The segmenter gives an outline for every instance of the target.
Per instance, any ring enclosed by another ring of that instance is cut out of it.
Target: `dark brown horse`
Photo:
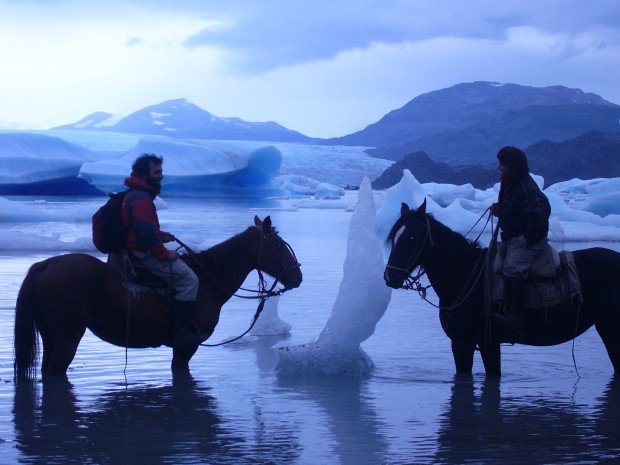
[[[125,293],[119,272],[91,255],[73,253],[50,258],[32,265],[19,291],[16,307],[14,337],[15,360],[14,369],[16,377],[30,377],[34,375],[38,348],[37,332],[41,336],[43,351],[41,371],[43,375],[64,374],[74,357],[79,343],[87,328],[103,340],[117,346],[135,348],[158,347],[171,342],[171,327],[167,301],[150,292]],[[200,332],[212,334],[218,322],[221,308],[240,287],[250,272],[255,268],[274,277],[287,289],[297,288],[302,282],[301,270],[293,251],[273,227],[269,216],[262,221],[255,217],[255,226],[207,250],[192,256],[184,255],[180,257],[196,272],[200,282],[194,321]],[[174,347],[171,367],[173,371],[185,371],[198,346]],[[131,299],[128,306],[126,295]]]
[[[440,322],[447,336],[451,339],[453,356],[458,373],[471,373],[475,348],[479,348],[487,375],[501,375],[500,342],[511,342],[502,327],[490,326],[489,313],[485,311],[484,279],[471,279],[482,275],[479,271],[487,251],[447,227],[426,213],[426,201],[416,210],[410,210],[406,204],[402,204],[401,215],[392,228],[387,239],[392,248],[384,276],[387,286],[398,289],[416,268],[422,267],[438,297]],[[573,252],[582,291],[582,303],[575,299],[571,305],[560,304],[541,309],[527,309],[524,318],[524,337],[520,343],[536,346],[556,345],[573,339],[594,325],[602,339],[616,374],[620,372],[620,253],[604,248],[591,248]]]

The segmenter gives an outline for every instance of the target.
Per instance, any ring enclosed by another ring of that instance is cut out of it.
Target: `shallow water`
[[[306,343],[318,335],[329,315],[340,285],[350,214],[342,210],[311,210],[285,211],[288,201],[171,200],[170,209],[161,212],[163,227],[193,241],[214,244],[248,227],[254,214],[270,215],[283,236],[293,247],[302,265],[305,280],[300,288],[280,297],[279,317],[293,325],[291,337],[264,337],[252,342],[199,350],[190,363],[192,376],[173,378],[169,370],[171,352],[169,348],[129,350],[125,371],[125,350],[102,342],[87,331],[65,382],[12,383],[12,336],[14,300],[29,265],[52,254],[30,253],[0,254],[0,463],[172,464],[269,463],[286,464],[531,463],[620,463],[620,380],[613,381],[611,364],[596,331],[590,330],[575,341],[574,353],[580,379],[574,370],[571,343],[547,348],[504,346],[502,380],[485,380],[481,361],[477,355],[472,378],[455,379],[449,341],[442,332],[435,310],[412,293],[397,290],[374,335],[362,345],[377,366],[370,377],[362,380],[312,377],[281,378],[273,371],[278,357],[271,347],[277,343]],[[241,333],[249,323],[255,306],[250,302],[233,299],[224,308],[213,342]],[[0,229],[61,235],[62,240],[88,235],[89,224],[24,224],[0,225]],[[585,248],[593,244],[567,244],[567,248]],[[60,203],[53,208],[74,208]],[[102,202],[83,199],[82,204]],[[246,284],[255,284],[255,274]],[[604,244],[618,250],[618,244]]]

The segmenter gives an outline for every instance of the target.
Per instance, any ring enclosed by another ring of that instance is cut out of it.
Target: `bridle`
[[[241,287],[239,289],[246,292],[254,293],[257,295],[243,295],[227,289],[204,267],[197,254],[191,248],[176,237],[174,239],[180,246],[186,250],[188,254],[194,261],[203,274],[207,277],[221,290],[226,294],[243,299],[257,299],[268,298],[281,295],[291,289],[285,287],[276,291],[275,287],[281,280],[282,276],[288,272],[301,266],[291,246],[285,240],[280,237],[275,229],[267,233],[261,231],[260,236],[260,242],[257,257],[256,269],[259,276],[259,288],[258,290]],[[264,244],[267,244],[277,257],[280,263],[282,270],[275,279],[270,289],[266,289],[266,281],[260,268],[263,251],[265,247]],[[278,236],[291,254],[294,260],[292,265],[286,266],[285,262],[281,255],[277,251],[271,240],[273,236]]]
[[[249,292],[256,292],[260,294],[265,292],[266,284],[263,274],[260,268],[262,252],[264,248],[264,244],[267,244],[277,258],[281,267],[281,271],[278,276],[275,277],[275,280],[271,288],[268,292],[270,295],[278,282],[282,282],[281,277],[292,270],[300,268],[300,264],[290,244],[280,237],[277,230],[273,229],[274,230],[267,233],[261,232],[261,239],[258,252],[256,269],[259,276],[259,291],[242,288],[239,289]],[[281,253],[278,253],[277,246],[274,245],[270,239],[275,236],[279,238],[290,253],[294,260],[294,263],[289,266],[287,266]],[[285,287],[282,289],[275,292],[275,295],[280,295],[289,290],[291,290]],[[237,295],[233,293],[232,295]]]
[[[388,269],[399,271],[405,274],[406,277],[403,282],[401,289],[412,290],[419,290],[420,288],[424,288],[424,293],[429,286],[423,287],[418,280],[426,273],[421,266],[419,271],[414,278],[411,274],[414,268],[414,264],[417,263],[425,248],[427,241],[433,248],[434,243],[432,236],[429,219],[425,214],[425,222],[416,220],[415,223],[421,224],[426,232],[418,248],[412,252],[406,263],[406,268],[390,265],[386,265],[386,274]]]
[[[429,301],[426,297],[426,290],[432,286],[430,284],[425,286],[421,284],[420,280],[427,272],[421,267],[416,275],[412,276],[409,270],[418,259],[422,253],[428,239],[432,248],[434,244],[431,233],[429,218],[425,215],[426,225],[420,221],[416,221],[425,227],[426,233],[418,250],[414,252],[408,261],[406,269],[389,265],[386,266],[386,273],[388,268],[403,272],[407,275],[400,289],[417,291],[421,298],[433,306],[441,310],[453,310],[459,307],[469,298],[488,263],[489,253],[491,246],[488,248],[486,253],[480,255],[463,289],[458,295],[465,295],[459,302],[447,307],[441,306]],[[489,207],[483,213],[466,235],[470,233],[487,212],[489,213],[487,220],[481,232],[475,240],[476,243],[487,225],[492,219],[492,215]],[[495,228],[492,223],[492,244],[495,242],[499,228]],[[477,273],[475,269],[481,266]],[[468,288],[467,292],[463,292]]]
[[[254,326],[264,307],[265,303],[269,298],[281,295],[291,289],[284,287],[275,291],[275,288],[283,275],[288,272],[301,266],[291,246],[283,239],[278,234],[274,227],[273,230],[266,233],[261,230],[260,235],[260,241],[256,267],[259,278],[258,288],[257,290],[240,287],[240,289],[246,292],[254,293],[257,295],[241,295],[227,289],[219,283],[200,261],[197,254],[188,246],[178,239],[173,239],[184,248],[193,259],[201,270],[216,286],[229,295],[244,299],[260,300],[252,321],[248,329],[240,335],[232,339],[214,344],[201,343],[200,346],[207,347],[215,347],[230,343],[240,339],[248,333]],[[267,289],[266,281],[260,268],[262,253],[265,248],[265,244],[267,244],[279,260],[282,270],[275,279],[271,287]],[[271,239],[273,237],[278,237],[291,254],[294,260],[293,265],[287,266],[281,254],[279,254]]]

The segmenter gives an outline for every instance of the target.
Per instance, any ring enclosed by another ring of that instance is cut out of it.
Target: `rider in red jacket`
[[[125,184],[129,189],[124,197],[121,212],[123,222],[129,229],[124,248],[135,256],[152,273],[171,285],[175,291],[175,297],[170,306],[173,331],[173,346],[196,345],[204,341],[209,336],[196,331],[191,319],[194,310],[199,283],[197,276],[179,256],[175,250],[168,250],[163,244],[175,240],[173,235],[161,230],[154,201],[161,190],[161,182],[163,178],[163,158],[153,154],[143,154],[133,163],[131,176],[125,180]]]

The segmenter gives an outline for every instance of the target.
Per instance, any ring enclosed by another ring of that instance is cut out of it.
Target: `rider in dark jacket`
[[[504,262],[503,273],[506,277],[506,305],[507,315],[495,314],[496,320],[514,330],[517,334],[523,331],[523,301],[524,285],[529,270],[538,254],[548,247],[547,238],[551,208],[547,198],[530,175],[526,154],[516,147],[508,146],[499,150],[498,155],[501,185],[497,204],[493,204],[493,212],[498,218],[498,226],[501,230],[501,239],[506,245],[506,256]]]

